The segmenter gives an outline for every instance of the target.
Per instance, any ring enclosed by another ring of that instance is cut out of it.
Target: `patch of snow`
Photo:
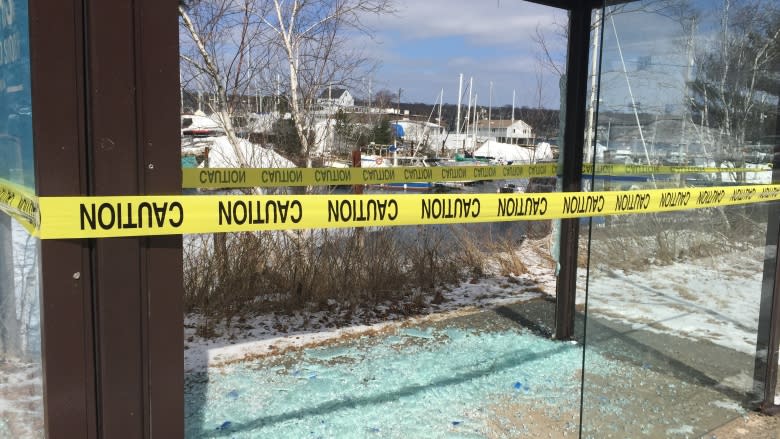
[[[664,266],[652,266],[648,270],[627,273],[602,267],[592,269],[590,280],[588,310],[601,316],[618,321],[633,322],[634,328],[696,339],[706,339],[723,346],[751,355],[755,354],[755,335],[757,331],[761,289],[763,262],[761,258],[763,250],[752,249],[722,255],[717,258],[695,261],[680,261]],[[577,298],[578,303],[584,303],[584,295]]]
[[[735,411],[741,414],[746,412],[744,408],[736,401],[720,400],[712,401],[711,400],[710,404],[716,407]]]
[[[687,438],[687,435],[693,434],[694,430],[694,427],[689,425],[682,425],[682,426],[675,428],[671,429],[667,429],[667,434],[672,435],[685,435]]]
[[[245,139],[238,138],[236,148],[233,147],[226,136],[210,137],[210,147],[208,159],[210,168],[233,168],[240,167],[241,161],[238,154],[245,160],[248,167],[257,168],[290,168],[295,167],[294,163],[272,150],[252,143]]]

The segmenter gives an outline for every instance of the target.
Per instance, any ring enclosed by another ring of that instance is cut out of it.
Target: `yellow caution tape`
[[[455,166],[413,167],[329,168],[269,168],[265,169],[247,168],[231,168],[183,169],[183,188],[234,188],[257,187],[313,186],[358,185],[375,185],[391,183],[430,182],[462,182],[525,178],[540,176],[556,176],[558,164],[547,164],[507,166]]]
[[[780,185],[752,185],[746,186],[601,192],[559,193],[405,195],[291,195],[285,196],[239,195],[70,197],[39,197],[41,225],[35,234],[43,239],[88,238],[296,229],[466,223],[537,220],[673,211],[780,200]]]
[[[529,178],[536,177],[552,177],[558,175],[558,163],[542,163],[536,164],[493,166],[444,166],[422,167],[316,168],[182,168],[183,178],[182,188],[227,188],[362,185],[378,185],[391,183],[438,182],[466,182]],[[628,165],[603,164],[594,166],[590,165],[583,165],[583,175],[629,175],[754,172],[766,172],[772,169],[740,168],[706,168],[682,166]]]
[[[25,187],[0,178],[0,209],[15,218],[26,228],[28,232],[33,233],[38,227],[40,223],[39,209],[37,197]]]

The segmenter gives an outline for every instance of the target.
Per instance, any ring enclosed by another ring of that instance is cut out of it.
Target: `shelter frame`
[[[37,195],[43,196],[92,195],[178,194],[181,190],[179,138],[179,67],[177,2],[145,0],[100,1],[96,0],[29,0]],[[181,236],[77,240],[47,240],[41,242],[42,312],[45,424],[47,437],[183,437],[184,410],[182,246]],[[585,137],[588,64],[593,9],[603,7],[603,0],[528,0],[569,11],[569,33],[564,114],[562,191],[582,191],[582,166]],[[758,341],[769,348],[766,358],[756,360],[756,380],[765,383],[762,408],[773,412],[780,328],[780,260],[775,253],[773,278],[770,272],[762,296]],[[566,339],[574,336],[576,282],[580,221],[573,219],[561,221],[555,338]],[[767,233],[767,245],[780,248],[777,214]],[[775,153],[774,182],[780,182],[780,154]]]

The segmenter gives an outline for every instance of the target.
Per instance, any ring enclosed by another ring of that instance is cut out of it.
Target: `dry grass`
[[[184,261],[185,310],[202,314],[206,319],[198,334],[208,337],[215,337],[213,321],[231,321],[262,312],[275,311],[285,313],[303,309],[325,309],[334,301],[346,308],[399,300],[411,295],[413,304],[420,306],[441,287],[484,275],[485,256],[467,234],[447,228],[418,227],[414,230],[393,228],[375,230],[357,229],[333,231],[264,232],[189,236],[185,244]]]
[[[420,226],[401,228],[357,229],[243,233],[212,235],[194,235],[185,237],[184,261],[185,312],[203,315],[197,334],[208,339],[217,336],[218,323],[230,325],[257,314],[272,312],[289,314],[295,311],[330,310],[334,304],[343,310],[368,307],[387,302],[405,305],[397,312],[407,315],[416,315],[429,303],[436,303],[442,290],[465,281],[473,282],[486,275],[489,266],[492,274],[517,275],[528,273],[529,264],[555,267],[555,262],[550,255],[551,237],[530,241],[515,228],[453,226]]]

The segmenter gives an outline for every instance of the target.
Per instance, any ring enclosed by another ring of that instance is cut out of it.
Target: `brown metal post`
[[[352,166],[359,168],[362,166],[361,153],[360,149],[352,150]],[[353,185],[353,194],[363,194],[363,185]]]
[[[81,0],[29,0],[33,129],[35,160],[36,189],[39,196],[77,195],[87,193],[85,126],[83,27],[83,10]],[[45,427],[49,438],[97,438],[96,384],[94,362],[93,320],[91,286],[90,242],[81,240],[41,241],[41,320]]]
[[[30,0],[30,31],[37,190],[40,196],[76,195],[176,194],[181,192],[179,130],[178,21],[176,3],[147,0]],[[47,436],[52,438],[141,437],[183,437],[183,368],[181,236],[170,237],[43,241],[41,246],[44,395]]]
[[[142,150],[144,160],[139,163],[145,194],[180,194],[182,185],[180,136],[179,89],[179,28],[175,2],[161,2],[157,0],[136,0],[134,21],[142,24],[144,31],[140,32],[136,23],[137,47],[141,47],[136,59],[136,66],[141,66],[137,81],[140,97],[137,107],[140,130],[140,140],[137,147]],[[142,244],[145,250],[144,296],[147,300],[144,309],[148,312],[147,341],[147,355],[148,373],[146,402],[151,415],[147,425],[153,437],[175,438],[184,436],[184,372],[182,235],[145,238]]]
[[[565,112],[565,121],[563,141],[563,160],[562,191],[567,192],[580,192],[582,185],[582,172],[584,133],[586,124],[585,112],[587,88],[591,21],[592,5],[577,2],[571,10],[569,17],[569,35],[567,59],[566,86]],[[579,219],[561,219],[559,264],[560,268],[557,280],[556,315],[555,339],[570,339],[574,334],[574,327],[577,263],[579,235]]]
[[[87,0],[87,15],[88,141],[90,156],[90,193],[96,195],[142,194],[181,194],[178,47],[178,17],[174,1],[165,5],[149,0],[100,1]],[[124,238],[95,240],[92,256],[97,361],[99,426],[102,437],[181,437],[183,433],[183,366],[181,237],[161,238]]]

